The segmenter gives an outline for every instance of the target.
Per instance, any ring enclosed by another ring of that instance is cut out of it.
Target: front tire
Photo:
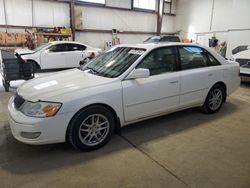
[[[42,71],[41,70],[40,68],[36,63],[36,62],[28,60],[27,62],[31,63],[32,67],[33,73],[37,73]]]
[[[98,105],[94,105],[82,110],[75,115],[71,121],[68,128],[67,133],[67,140],[77,149],[84,151],[89,151],[101,148],[103,146],[110,140],[113,132],[114,131],[115,121],[113,114],[106,108],[102,106]]]
[[[203,105],[201,108],[202,111],[209,114],[215,113],[219,111],[222,106],[224,101],[225,101],[226,96],[226,92],[224,88],[221,85],[217,84],[211,88]]]

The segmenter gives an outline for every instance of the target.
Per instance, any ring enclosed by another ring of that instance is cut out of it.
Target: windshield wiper
[[[100,73],[98,72],[94,69],[89,67],[86,68],[90,70],[92,74],[97,75]]]

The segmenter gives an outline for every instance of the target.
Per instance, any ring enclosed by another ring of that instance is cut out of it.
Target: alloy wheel
[[[82,123],[79,128],[79,137],[82,143],[88,146],[93,146],[97,145],[103,141],[107,136],[109,132],[110,126],[110,124],[108,120],[104,115],[100,114],[92,114],[83,120]]]
[[[214,89],[211,94],[208,102],[210,109],[214,111],[218,109],[221,105],[223,97],[223,94],[221,90],[219,89]]]

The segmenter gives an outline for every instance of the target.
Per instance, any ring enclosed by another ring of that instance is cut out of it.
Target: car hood
[[[27,49],[16,49],[15,52],[21,55],[27,54],[31,54],[35,53],[35,51]]]
[[[27,100],[31,101],[46,100],[50,101],[50,98],[70,92],[74,93],[74,91],[82,89],[86,89],[88,88],[106,84],[114,81],[116,79],[102,77],[88,73],[88,72],[77,69],[70,69],[72,70],[62,71],[57,73],[53,73],[49,75],[39,77],[26,82],[17,89],[17,93]]]

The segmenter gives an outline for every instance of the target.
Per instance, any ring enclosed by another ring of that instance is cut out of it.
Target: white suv
[[[31,62],[34,66],[35,70],[55,69],[79,67],[79,62],[83,59],[89,56],[93,57],[101,53],[101,49],[95,48],[77,42],[69,41],[71,42],[65,41],[54,41],[45,44],[39,47],[33,51],[29,50],[16,50],[17,53],[21,55],[22,58],[26,60]]]

